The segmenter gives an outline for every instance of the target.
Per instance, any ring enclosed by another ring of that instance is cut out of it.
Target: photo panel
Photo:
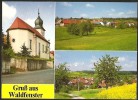
[[[9,99],[7,98],[12,98],[20,99],[18,98],[26,99],[24,98],[33,99],[46,99],[54,98],[54,61],[55,39],[55,2],[35,2],[29,1],[31,2],[20,1],[22,2],[14,1],[3,1],[2,4],[2,75],[1,79],[2,85],[2,98]]]
[[[137,71],[137,52],[131,51],[102,51],[73,51],[69,50],[67,51],[56,51],[55,60],[55,99],[67,98],[68,99],[135,99],[136,97]]]
[[[135,2],[57,2],[56,5],[55,36],[55,42],[56,40],[55,49],[58,50],[115,50],[132,51],[136,51],[137,49],[137,3]]]

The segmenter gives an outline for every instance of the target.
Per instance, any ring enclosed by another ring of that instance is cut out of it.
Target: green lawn
[[[86,99],[92,99],[97,98],[97,94],[101,91],[105,89],[87,89],[85,90],[77,91],[73,91],[72,94],[82,97],[84,97]]]
[[[71,99],[71,97],[66,93],[55,93],[55,99]]]
[[[66,30],[68,29],[65,27],[56,27],[56,50],[136,50],[137,40],[137,34],[136,29],[132,28],[122,29],[115,29],[104,27],[96,27],[93,33],[92,33],[87,36],[78,36],[69,34]]]

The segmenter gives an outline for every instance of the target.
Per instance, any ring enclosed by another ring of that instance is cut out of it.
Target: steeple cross
[[[38,8],[38,17],[40,15],[39,10]]]

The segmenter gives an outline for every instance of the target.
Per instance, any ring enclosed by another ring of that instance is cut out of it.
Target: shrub
[[[98,86],[98,84],[96,83],[93,84],[89,87],[92,89],[96,89]]]
[[[16,73],[16,67],[15,66],[11,66],[10,69],[10,73],[12,74]]]
[[[62,92],[69,93],[69,92],[71,89],[71,87],[66,85],[63,85],[61,89],[60,88],[60,92]]]
[[[7,58],[8,57],[9,58],[14,57],[15,53],[14,55],[14,52],[12,48],[6,48],[8,49],[3,49],[2,53],[3,55],[3,57]]]
[[[128,28],[127,27],[127,25],[123,22],[119,23],[119,24],[117,28],[122,29]]]

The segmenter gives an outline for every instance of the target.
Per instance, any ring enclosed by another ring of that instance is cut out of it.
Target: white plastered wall
[[[16,29],[14,30],[9,30],[9,34],[12,41],[12,39],[15,39],[15,42],[13,42],[11,41],[11,45],[15,53],[21,52],[21,47],[25,42],[25,46],[28,48],[30,48],[30,38],[32,41],[32,49],[28,49],[31,51],[31,55],[36,56],[36,55],[39,56],[39,42],[40,44],[40,58],[44,58],[49,59],[50,48],[49,48],[48,47],[48,52],[45,52],[46,50],[45,46],[49,46],[50,47],[50,45],[49,43],[43,40],[38,37],[35,38],[34,34],[31,32],[27,30],[20,29]],[[43,50],[43,44],[44,46],[44,53]]]
[[[46,49],[45,47],[48,46],[50,47],[49,43],[43,40],[38,37],[37,38],[37,54],[39,57],[39,42],[40,44],[40,58],[44,58],[49,59],[50,53],[49,55],[50,51],[50,48],[48,48],[48,52],[46,52],[45,53]],[[44,52],[43,51],[43,44],[44,46]]]

